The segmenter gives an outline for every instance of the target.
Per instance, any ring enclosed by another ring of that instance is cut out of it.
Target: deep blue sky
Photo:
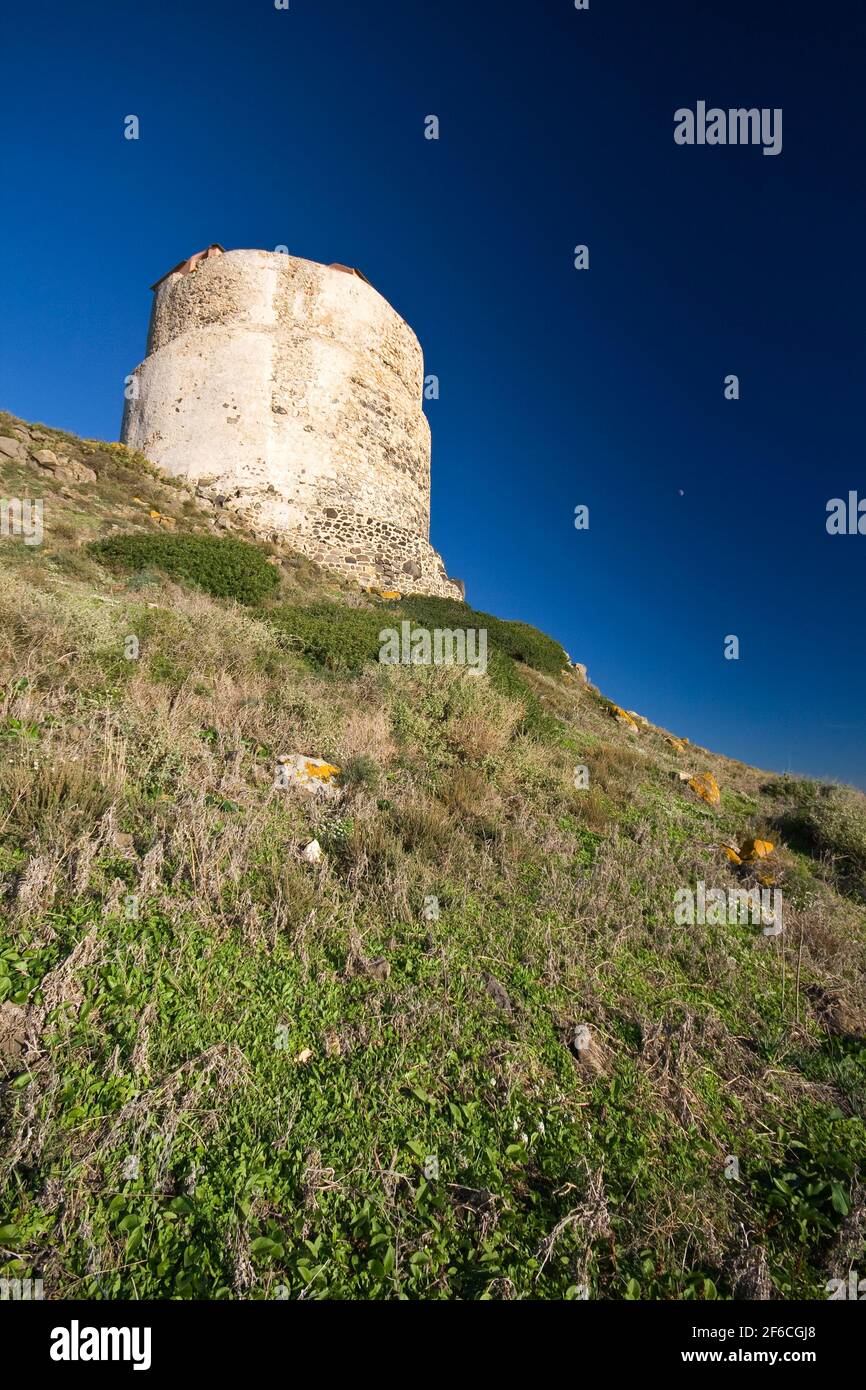
[[[863,613],[866,536],[827,536],[826,501],[866,487],[864,459],[864,210],[866,7],[854,0],[592,0],[588,13],[563,0],[293,0],[287,13],[265,0],[49,4],[10,8],[3,20],[0,406],[90,436],[118,438],[124,376],[142,359],[152,282],[179,260],[213,241],[356,265],[414,326],[442,396],[426,406],[433,431],[433,540],[477,607],[532,622],[558,636],[609,697],[702,744],[761,766],[866,783],[866,630]],[[783,153],[767,158],[755,147],[677,147],[672,113],[701,99],[721,107],[783,107]],[[724,401],[723,377],[740,375],[741,400]],[[575,244],[590,245],[590,271],[573,269]],[[723,660],[723,638],[740,636],[740,661]],[[441,117],[441,140],[424,140],[426,115]],[[590,531],[574,530],[574,507],[590,506]],[[140,116],[140,140],[122,138],[127,114]]]

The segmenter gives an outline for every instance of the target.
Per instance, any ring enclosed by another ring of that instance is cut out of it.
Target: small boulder
[[[569,1039],[569,1048],[579,1063],[582,1069],[593,1075],[599,1075],[605,1071],[605,1065],[602,1049],[595,1039],[589,1026],[585,1023],[576,1025]]]
[[[367,958],[356,951],[347,962],[347,972],[351,975],[368,977],[383,983],[390,977],[391,969],[390,962],[384,957]]]
[[[296,787],[308,793],[329,797],[336,797],[340,795],[340,789],[335,780],[342,769],[321,759],[299,754],[281,755],[277,758],[277,772],[275,789],[285,789],[291,786]]]
[[[70,483],[93,482],[97,481],[97,475],[95,471],[77,460],[64,458],[59,460],[53,471],[55,478],[62,482]]]
[[[311,864],[317,864],[321,862],[323,856],[323,852],[318,840],[314,839],[307,844],[301,852],[301,856],[304,861]]]
[[[740,861],[744,863],[753,863],[769,856],[774,851],[774,843],[765,840],[752,838],[745,841],[739,850]]]
[[[711,805],[719,804],[721,797],[720,790],[713,773],[705,772],[694,775],[689,780],[689,786],[701,799]]]
[[[484,972],[482,977],[486,991],[495,1004],[506,1014],[510,1016],[513,1012],[513,1007],[507,992],[502,984],[490,972]]]
[[[0,454],[17,462],[22,463],[27,461],[27,451],[25,446],[20,440],[5,436],[0,436]]]
[[[8,1001],[0,1005],[0,1071],[14,1064],[21,1058],[26,1044],[27,1024],[27,1013],[24,1008]]]
[[[620,725],[627,729],[628,733],[639,734],[639,728],[633,717],[628,712],[616,705],[612,705],[610,711],[612,715]]]
[[[866,1038],[866,1008],[861,1004],[853,1002],[833,990],[825,989],[818,985],[808,985],[804,991],[820,1023],[831,1036],[839,1037],[851,1042],[863,1042]]]

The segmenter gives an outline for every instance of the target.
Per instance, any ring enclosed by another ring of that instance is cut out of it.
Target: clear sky
[[[855,490],[864,498],[864,211],[866,9],[860,0],[595,0],[582,12],[569,0],[297,0],[283,11],[270,0],[139,0],[134,4],[49,2],[7,9],[3,22],[0,404],[21,416],[104,438],[118,438],[124,377],[142,360],[152,283],[180,259],[216,240],[228,248],[286,246],[297,256],[357,265],[417,331],[442,395],[426,405],[433,433],[433,540],[475,607],[530,621],[557,636],[608,696],[698,743],[763,767],[866,783],[866,536],[828,536],[826,502]],[[783,149],[774,157],[753,146],[677,146],[673,112],[701,101],[712,107],[782,108]],[[740,660],[723,658],[726,635],[739,636]],[[589,246],[589,270],[574,269],[575,245]],[[739,376],[740,400],[724,399],[726,375]],[[440,140],[424,139],[426,116],[440,117]],[[139,116],[140,139],[124,139],[125,116]],[[577,505],[589,506],[589,530],[574,529]]]

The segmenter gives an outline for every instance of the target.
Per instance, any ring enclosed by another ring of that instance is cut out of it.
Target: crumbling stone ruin
[[[169,473],[194,481],[202,494],[218,500],[261,534],[276,534],[312,559],[366,586],[461,598],[464,586],[448,577],[442,560],[429,542],[430,476],[430,430],[422,406],[424,376],[422,350],[412,330],[360,273],[341,266],[325,266],[276,251],[224,250],[216,244],[174,268],[156,284],[145,360],[129,378],[121,439]]]

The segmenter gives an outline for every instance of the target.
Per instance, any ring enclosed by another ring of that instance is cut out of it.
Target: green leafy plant
[[[134,533],[118,535],[90,543],[88,551],[109,569],[136,572],[152,568],[163,572],[173,578],[192,582],[216,598],[231,598],[246,605],[257,604],[270,595],[279,583],[279,576],[262,551],[254,545],[234,538],[194,535],[151,535]]]

